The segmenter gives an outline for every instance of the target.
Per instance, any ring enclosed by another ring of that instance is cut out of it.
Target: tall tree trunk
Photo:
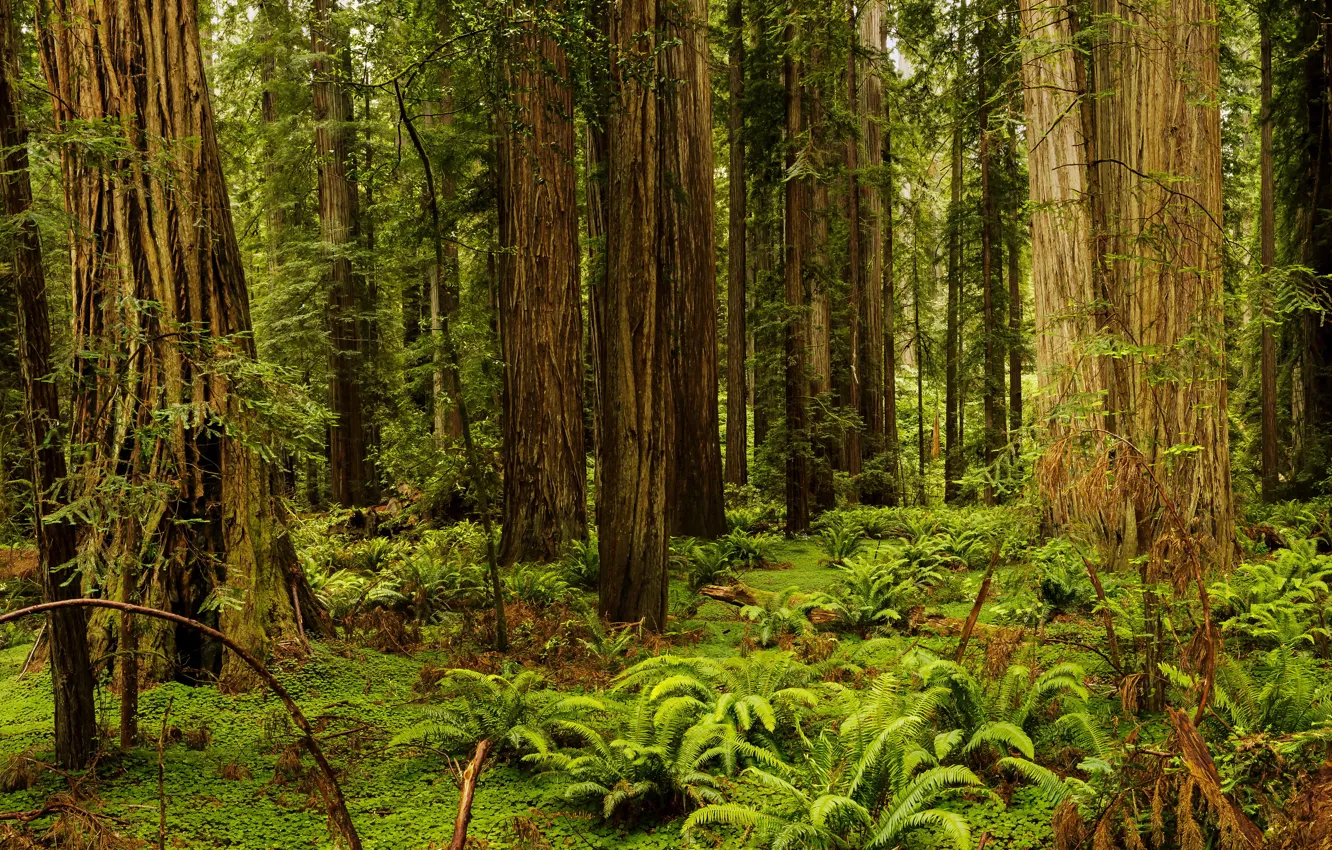
[[[808,178],[788,174],[785,184],[785,214],[786,248],[784,271],[787,314],[785,331],[786,481],[786,533],[790,535],[807,532],[809,526],[810,489],[807,378],[806,362],[808,343],[804,274],[809,222],[807,208]],[[788,172],[796,167],[799,141],[804,131],[800,65],[794,53],[796,36],[794,25],[788,25],[786,33],[788,52],[784,60],[784,72],[786,95],[786,135]]]
[[[945,503],[954,504],[960,496],[960,480],[964,472],[963,437],[961,422],[961,341],[959,333],[959,315],[962,292],[961,202],[963,177],[962,137],[962,110],[960,103],[954,106],[952,133],[950,198],[947,223],[949,245],[947,284],[945,360]],[[955,97],[960,98],[962,66],[959,57]],[[962,41],[959,34],[957,50],[961,57]]]
[[[745,54],[743,0],[729,0],[727,10],[730,41],[728,62],[729,92],[728,136],[729,156],[728,302],[727,321],[727,377],[726,482],[737,487],[745,485],[748,479],[747,451],[748,447],[746,365],[747,335],[746,178],[743,131],[744,72]]]
[[[329,460],[332,497],[339,505],[358,507],[370,504],[376,495],[367,455],[369,437],[362,390],[367,348],[361,329],[366,285],[364,276],[352,263],[351,256],[359,242],[359,201],[357,187],[351,174],[353,109],[344,81],[350,72],[350,52],[336,17],[337,0],[315,0],[311,31],[314,75],[313,95],[321,241],[328,256],[328,324],[331,341],[328,405],[337,418],[330,431]]]
[[[149,606],[194,616],[214,593],[226,587],[237,601],[214,614],[221,632],[260,655],[278,641],[299,645],[292,595],[312,614],[316,610],[277,512],[269,471],[250,438],[252,419],[232,375],[250,369],[254,354],[246,286],[221,168],[193,1],[177,0],[134,10],[108,3],[72,7],[67,0],[45,0],[38,6],[41,54],[58,132],[90,124],[119,130],[114,155],[71,142],[61,149],[62,174],[70,219],[76,350],[95,353],[76,362],[75,440],[89,448],[80,476],[84,500],[116,499],[118,517],[89,530],[83,542],[88,558],[139,565],[139,594]],[[153,628],[144,645],[150,676],[166,675],[179,651],[184,668],[209,665],[209,648],[165,628]],[[240,658],[227,654],[220,671],[223,687],[249,686],[255,675]],[[105,493],[102,485],[115,475],[115,493]]]
[[[670,40],[679,42],[662,55],[664,79],[670,81],[659,96],[661,236],[657,253],[662,284],[671,295],[670,339],[674,445],[667,515],[671,534],[711,539],[726,533],[723,473],[719,426],[716,264],[714,230],[714,156],[712,140],[712,109],[706,0],[685,0],[666,6],[661,21]]]
[[[271,193],[278,175],[277,156],[277,145],[271,137],[276,134],[279,117],[276,86],[278,69],[276,37],[279,18],[285,16],[285,5],[279,0],[261,0],[259,11],[266,52],[260,70],[262,88],[261,101],[261,117],[270,134],[268,149],[265,153],[264,177]],[[268,200],[266,214],[267,222],[266,244],[267,264],[270,280],[275,280],[280,273],[283,231],[285,224],[285,209],[278,199],[270,195]]]
[[[1115,381],[1109,400],[1116,406],[1116,432],[1136,446],[1208,559],[1223,567],[1229,564],[1234,550],[1234,516],[1230,475],[1222,288],[1222,197],[1217,10],[1213,0],[1174,0],[1147,8],[1116,0],[1097,0],[1095,12],[1111,25],[1093,52],[1096,93],[1094,109],[1096,187],[1092,194],[1104,280],[1107,334],[1131,351],[1151,352],[1113,359]],[[1130,557],[1144,553],[1158,541],[1139,535]],[[1139,529],[1149,520],[1136,505]],[[1164,518],[1155,517],[1156,528],[1166,529]]]
[[[924,338],[922,331],[920,310],[921,286],[919,271],[919,214],[918,205],[912,204],[912,283],[913,331],[915,343],[918,443],[917,505],[922,507],[927,504],[926,478],[927,462],[925,435],[924,402],[923,394],[925,365]]]
[[[655,0],[625,0],[611,20],[612,82],[619,92],[619,102],[608,118],[607,255],[602,339],[604,343],[601,418],[601,491],[598,503],[601,614],[615,622],[642,622],[653,631],[665,628],[667,610],[669,534],[667,519],[670,467],[669,456],[674,449],[669,350],[670,292],[657,267],[661,217],[659,93],[655,84],[658,19]]]
[[[503,418],[504,439],[503,514],[500,561],[551,562],[562,555],[570,542],[586,537],[586,457],[584,445],[581,295],[573,105],[565,51],[528,21],[508,45],[504,63],[509,102],[498,144],[501,339],[504,367]]]
[[[832,212],[827,181],[812,175],[800,189],[808,206],[808,224],[803,236],[802,260],[808,285],[808,311],[806,315],[808,399],[817,400],[806,412],[806,432],[808,436],[811,512],[817,514],[836,508],[835,470],[848,468],[846,442],[839,437],[825,412],[834,405],[833,336],[833,307],[827,288],[833,277],[829,250]],[[810,128],[810,145],[821,169],[826,163],[826,127],[822,93],[817,85],[804,89],[808,96],[802,104],[803,115]],[[816,51],[810,64],[817,66],[821,58]]]
[[[1013,206],[1007,233],[1008,287],[1008,311],[1009,333],[1008,346],[1009,370],[1009,423],[1010,439],[1016,446],[1020,438],[1023,421],[1023,394],[1022,381],[1023,359],[1022,329],[1023,313],[1022,297],[1020,287],[1020,240],[1019,223],[1023,206],[1017,201],[1018,181],[1016,135],[1010,130],[1006,153],[1006,168]]]
[[[847,170],[846,206],[848,235],[849,341],[848,407],[858,415],[862,413],[862,385],[864,365],[864,342],[863,338],[865,257],[862,248],[861,190],[859,176],[859,137],[861,117],[856,50],[852,48],[848,55],[846,70],[847,102],[852,110],[853,128],[845,142],[845,163]],[[862,472],[862,441],[860,428],[847,428],[844,437],[844,450],[847,461],[846,470],[854,482]],[[859,29],[853,8],[850,23],[851,31],[859,36]]]
[[[1037,374],[1040,386],[1038,420],[1056,439],[1080,428],[1096,430],[1104,426],[1101,416],[1093,410],[1103,384],[1097,359],[1083,356],[1085,344],[1097,335],[1092,251],[1093,243],[1089,204],[1090,180],[1084,151],[1090,140],[1088,122],[1074,119],[1086,105],[1084,76],[1075,42],[1074,19],[1068,4],[1021,0],[1020,12],[1026,49],[1023,59],[1024,105],[1027,127],[1031,230],[1031,271],[1033,292]],[[1063,484],[1037,477],[1054,525],[1063,526],[1079,510]]]
[[[979,92],[980,103],[979,118],[981,138],[979,147],[981,194],[981,244],[984,339],[984,385],[983,389],[984,455],[987,466],[992,466],[997,460],[1006,423],[1002,397],[1004,387],[1001,345],[999,341],[999,299],[996,295],[996,275],[994,254],[998,246],[998,209],[994,199],[993,160],[993,146],[989,125],[990,121],[989,90],[987,77],[992,30],[988,23],[983,24],[979,41],[981,45]],[[987,481],[984,491],[985,504],[993,505],[997,502],[995,487]]]
[[[863,276],[862,295],[861,415],[865,424],[864,457],[876,457],[885,451],[884,358],[885,354],[884,249],[885,204],[878,174],[883,163],[883,130],[880,123],[884,111],[883,85],[877,70],[882,56],[883,4],[874,0],[860,7],[857,17],[859,49],[864,55],[857,74],[859,123],[858,132],[863,151],[859,161],[871,179],[859,181],[861,198],[860,204],[862,261],[860,267]],[[861,487],[861,498],[877,504],[886,504],[888,497],[884,484],[877,482],[870,488]]]
[[[897,368],[896,297],[894,255],[894,209],[897,195],[893,172],[891,109],[886,97],[884,101],[883,159],[886,187],[883,196],[883,267],[882,271],[883,343],[884,449],[887,461],[886,469],[888,480],[884,500],[887,506],[898,506],[903,501],[901,462],[901,447],[897,422],[898,412],[896,377]]]
[[[463,435],[459,407],[451,400],[458,397],[458,388],[453,385],[444,350],[444,324],[452,320],[458,308],[458,295],[460,291],[458,246],[452,239],[443,244],[443,267],[432,261],[428,264],[429,299],[432,352],[433,432],[440,446],[448,439],[458,440]],[[437,116],[431,119],[447,134],[452,127],[454,110],[452,70],[451,63],[443,63],[439,75],[440,97]],[[446,170],[440,181],[440,192],[446,204],[451,202],[456,192],[456,182],[451,170]],[[437,20],[440,40],[448,37],[452,29],[444,13],[445,7],[442,3]]]
[[[70,522],[46,523],[46,518],[61,506],[66,468],[61,435],[57,384],[52,380],[51,329],[39,234],[31,213],[32,195],[28,165],[26,126],[23,122],[20,96],[21,66],[18,53],[21,35],[13,14],[12,0],[0,0],[0,148],[4,152],[0,189],[10,233],[6,243],[10,250],[6,259],[17,296],[20,369],[25,400],[24,418],[32,459],[34,525],[39,553],[43,600],[48,602],[81,597],[82,583],[75,573],[77,530]],[[47,614],[54,704],[55,759],[61,766],[78,769],[88,764],[96,748],[96,712],[93,677],[86,632],[86,617],[82,609],[71,608]]]
[[[1261,111],[1260,176],[1260,263],[1263,276],[1261,298],[1261,353],[1260,382],[1261,406],[1261,487],[1263,501],[1275,500],[1278,482],[1277,471],[1276,349],[1270,275],[1275,265],[1275,208],[1272,139],[1272,52],[1269,10],[1259,12],[1261,67],[1260,92]]]
[[[586,306],[586,360],[585,397],[589,400],[590,422],[585,425],[585,437],[590,436],[593,456],[593,484],[596,516],[600,517],[600,506],[603,493],[601,440],[602,408],[606,401],[603,387],[605,341],[602,317],[605,313],[607,266],[607,215],[608,143],[607,124],[611,108],[608,95],[609,53],[602,52],[594,63],[590,82],[593,92],[590,105],[585,108],[585,200],[588,247],[588,279]],[[608,41],[609,37],[609,0],[599,0],[592,7],[593,25]]]

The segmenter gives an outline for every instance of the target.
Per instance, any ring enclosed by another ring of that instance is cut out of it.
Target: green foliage
[[[1243,645],[1265,648],[1276,646],[1310,646],[1319,641],[1326,643],[1328,639],[1329,588],[1328,581],[1332,574],[1332,557],[1318,554],[1316,540],[1293,541],[1290,548],[1278,551],[1271,561],[1245,563],[1230,577],[1214,584],[1209,588],[1223,632]]]
[[[810,612],[821,605],[823,598],[819,595],[802,595],[799,587],[791,586],[759,604],[743,606],[740,611],[740,617],[752,624],[757,629],[753,639],[759,646],[766,647],[773,646],[782,636],[799,637],[813,635],[814,629],[809,619]]]
[[[531,564],[516,564],[506,573],[504,580],[506,591],[512,599],[537,607],[542,607],[571,602],[575,597],[575,592],[566,579],[566,572],[557,565],[546,566]]]
[[[817,541],[829,564],[838,565],[855,556],[864,548],[863,529],[860,523],[843,513],[829,515],[820,521],[821,529]]]
[[[770,563],[773,538],[762,534],[751,535],[737,530],[732,530],[718,539],[715,545],[721,550],[728,565],[739,569],[760,569]]]
[[[923,581],[933,573],[930,569],[913,569],[911,564],[902,559],[884,562],[865,557],[847,559],[838,568],[839,576],[831,592],[832,602],[827,606],[837,613],[842,624],[853,629],[863,630],[883,625],[890,625],[902,619],[908,611],[922,600]]]
[[[392,742],[396,745],[421,744],[433,746],[454,753],[469,751],[483,740],[489,741],[496,752],[505,757],[550,747],[549,730],[556,724],[584,712],[604,710],[601,702],[589,697],[572,696],[562,698],[540,691],[541,677],[533,671],[524,671],[514,676],[488,675],[465,669],[453,669],[441,680],[432,696],[445,704],[427,709],[425,719],[401,733]]]
[[[584,589],[593,590],[597,589],[600,573],[599,546],[596,531],[591,529],[586,539],[573,541],[560,562],[571,585]]]
[[[610,737],[578,720],[561,720],[552,725],[563,735],[582,741],[582,749],[569,751],[547,748],[526,757],[526,761],[565,777],[564,798],[570,802],[597,811],[604,819],[621,823],[680,814],[698,806],[722,801],[721,783],[709,769],[716,763],[734,762],[738,754],[764,760],[764,751],[736,737],[731,727],[706,718],[706,705],[690,696],[675,696],[656,701],[645,689],[631,707],[618,734]]]

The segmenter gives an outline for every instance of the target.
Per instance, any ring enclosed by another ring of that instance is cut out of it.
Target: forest
[[[653,850],[1330,850],[1332,819],[1332,0],[0,0],[0,849]]]

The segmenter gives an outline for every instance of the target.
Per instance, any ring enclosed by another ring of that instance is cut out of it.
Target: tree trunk
[[[853,115],[853,127],[845,143],[845,163],[847,170],[846,204],[848,241],[849,335],[849,354],[848,407],[857,414],[862,415],[862,381],[864,377],[864,342],[862,335],[864,311],[864,284],[865,258],[862,247],[861,189],[859,175],[859,136],[862,118],[858,80],[856,50],[852,49],[848,55],[846,71],[847,101]],[[854,482],[862,472],[863,454],[860,428],[851,427],[845,430],[844,443],[847,471]],[[850,29],[859,36],[859,28],[853,8]]]
[[[600,506],[603,493],[601,437],[602,411],[604,403],[604,330],[602,317],[605,313],[607,266],[607,215],[608,143],[607,124],[611,108],[607,98],[609,53],[600,53],[593,65],[591,83],[594,93],[591,104],[585,108],[585,195],[588,262],[586,313],[587,364],[584,385],[591,416],[585,427],[585,437],[590,436],[593,456],[593,484],[596,516],[600,517]],[[592,7],[593,23],[597,31],[609,39],[608,0],[598,0]]]
[[[728,170],[729,188],[727,351],[726,483],[737,487],[745,485],[748,479],[747,451],[748,447],[746,368],[747,333],[746,250],[746,179],[743,132],[744,69],[745,55],[743,0],[729,0],[727,10],[730,41],[728,70],[729,82],[728,144],[730,157]]]
[[[804,266],[809,224],[807,208],[808,178],[789,175],[785,182],[785,212],[786,252],[784,268],[785,290],[787,312],[785,333],[786,479],[786,533],[791,535],[808,532],[810,491],[807,379],[806,362],[808,343],[804,277]],[[788,49],[784,62],[786,110],[787,169],[795,169],[798,141],[804,131],[800,67],[794,53],[796,33],[793,25],[788,25],[786,34]]]
[[[1112,395],[1118,434],[1141,450],[1152,472],[1209,559],[1222,567],[1229,565],[1234,550],[1234,517],[1230,476],[1222,287],[1222,197],[1217,10],[1213,0],[1175,0],[1147,9],[1115,0],[1097,0],[1096,13],[1111,24],[1105,39],[1092,53],[1098,93],[1094,101],[1096,187],[1092,194],[1104,280],[1107,335],[1130,351],[1151,352],[1114,358]],[[1158,541],[1138,534],[1139,555]]]
[[[234,375],[253,369],[254,352],[246,287],[216,141],[194,3],[178,0],[133,11],[113,4],[69,6],[66,0],[47,0],[39,5],[41,54],[58,132],[91,124],[120,131],[114,155],[70,143],[60,150],[67,211],[70,215],[76,350],[94,353],[76,362],[75,440],[89,448],[80,477],[87,502],[115,499],[107,523],[89,529],[82,544],[87,558],[140,565],[140,594],[153,608],[193,613],[224,586],[237,596],[216,615],[220,631],[260,655],[276,642],[299,644],[290,586],[307,587],[277,513],[268,468],[253,446],[253,421]],[[180,650],[183,668],[211,665],[210,648],[159,627],[140,639],[153,677],[165,676]],[[227,654],[220,671],[223,687],[249,686],[255,675],[241,659]],[[113,474],[114,492],[103,492]]]
[[[607,273],[604,289],[601,428],[601,491],[598,502],[600,567],[600,613],[613,622],[641,622],[655,632],[665,627],[667,610],[669,537],[666,512],[670,470],[668,454],[674,450],[669,349],[670,293],[657,265],[661,217],[659,92],[653,83],[659,21],[654,0],[624,0],[610,24],[612,52],[611,81],[621,96],[608,118]]]
[[[1019,444],[1023,423],[1023,395],[1022,380],[1023,358],[1022,332],[1023,310],[1020,282],[1020,244],[1019,222],[1022,214],[1022,205],[1014,197],[1007,242],[1008,274],[1008,313],[1009,331],[1008,348],[1009,370],[1009,423],[1010,439],[1015,446]],[[1011,193],[1019,193],[1018,180],[1016,138],[1010,129],[1006,155],[1007,174]]]
[[[884,111],[883,85],[878,73],[882,50],[883,4],[876,0],[860,8],[857,16],[859,49],[864,52],[863,71],[857,73],[859,122],[858,131],[863,151],[859,161],[870,179],[860,180],[861,260],[859,267],[863,276],[862,293],[861,415],[865,424],[864,457],[876,457],[885,451],[885,360],[884,244],[885,204],[878,177],[883,161],[883,132],[880,121]],[[871,487],[861,486],[861,498],[876,504],[886,504],[888,495],[880,477]]]
[[[712,539],[726,532],[718,395],[717,293],[714,227],[714,156],[712,140],[712,110],[706,0],[688,0],[666,6],[660,22],[670,40],[680,42],[662,54],[663,76],[669,82],[658,97],[661,151],[659,185],[661,237],[657,254],[662,285],[671,296],[670,350],[671,392],[674,410],[674,447],[669,485],[668,516],[670,534]]]
[[[883,306],[883,345],[884,449],[886,457],[887,488],[884,494],[884,503],[889,506],[899,506],[903,500],[901,462],[901,447],[897,422],[898,412],[896,378],[897,365],[895,269],[894,264],[894,208],[897,196],[893,173],[891,112],[888,100],[884,99],[883,162],[885,169],[886,188],[882,202],[884,223],[883,236],[882,302]]]
[[[996,265],[994,256],[998,234],[998,209],[994,199],[993,162],[993,147],[989,125],[990,112],[987,79],[992,31],[988,21],[982,27],[979,41],[981,45],[979,92],[980,105],[979,118],[981,138],[979,148],[981,192],[981,243],[984,343],[984,384],[983,389],[984,457],[987,466],[993,466],[997,461],[1006,422],[1002,398],[1004,388],[1002,350],[999,340],[999,299],[996,295]],[[983,492],[986,505],[994,505],[997,501],[995,487],[987,482]]]
[[[315,0],[311,32],[313,57],[313,95],[321,241],[329,256],[328,283],[328,324],[331,341],[328,405],[337,418],[330,431],[329,460],[332,499],[343,506],[360,507],[370,504],[375,497],[372,475],[367,458],[368,432],[362,389],[367,349],[361,326],[366,284],[364,275],[352,265],[351,255],[359,241],[359,202],[356,182],[350,173],[353,111],[343,80],[350,74],[350,52],[336,18],[337,0]]]
[[[450,400],[457,398],[458,388],[453,386],[444,351],[444,323],[452,320],[458,308],[459,276],[459,256],[457,244],[451,240],[443,244],[443,267],[431,260],[428,267],[430,322],[432,346],[433,430],[438,444],[443,445],[447,439],[458,440],[463,435],[459,407]],[[451,63],[443,63],[440,72],[439,116],[431,120],[447,132],[452,127],[454,106]],[[455,179],[449,169],[441,178],[440,191],[446,204],[450,203],[456,193]],[[440,39],[446,38],[451,30],[441,5],[438,24]]]
[[[0,0],[0,147],[3,151],[3,172],[0,183],[10,234],[7,262],[15,286],[18,310],[19,362],[25,401],[24,419],[32,455],[34,526],[38,546],[43,599],[48,602],[81,597],[81,580],[71,576],[75,569],[77,529],[69,522],[46,523],[46,518],[61,506],[66,473],[57,384],[48,378],[53,374],[50,320],[39,236],[31,211],[32,197],[27,154],[27,131],[23,122],[20,95],[21,66],[18,53],[20,35],[10,0]],[[81,608],[68,608],[47,614],[53,691],[56,762],[64,767],[78,769],[88,764],[96,748],[97,735],[93,677],[86,632],[86,616]]]
[[[569,543],[586,537],[586,458],[584,444],[581,296],[572,93],[564,49],[529,23],[511,41],[504,63],[510,104],[498,145],[500,224],[499,279],[503,361],[504,497],[500,560],[504,563],[553,561],[563,555]]]
[[[1276,351],[1270,275],[1275,265],[1274,177],[1272,143],[1272,50],[1269,19],[1270,11],[1259,12],[1261,61],[1260,104],[1261,139],[1260,148],[1260,264],[1264,278],[1261,285],[1261,353],[1260,382],[1261,406],[1261,490],[1263,501],[1275,501],[1278,484],[1277,469]]]
[[[959,333],[959,316],[962,287],[961,205],[963,174],[961,104],[954,105],[952,135],[950,200],[947,223],[949,246],[947,284],[945,360],[945,503],[954,504],[960,496],[960,480],[964,471],[963,438],[960,409],[962,394],[960,390],[961,341]],[[956,98],[961,96],[961,61],[959,57]],[[958,52],[961,57],[962,43],[959,35]]]

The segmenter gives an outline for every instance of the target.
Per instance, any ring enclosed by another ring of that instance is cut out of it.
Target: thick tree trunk
[[[785,335],[786,478],[786,531],[789,535],[808,532],[810,517],[810,491],[807,370],[806,365],[808,342],[804,273],[809,224],[807,207],[809,190],[808,178],[789,175],[785,182],[785,212],[786,252],[784,268],[785,296],[787,311]],[[797,157],[797,146],[803,131],[801,77],[799,63],[794,54],[795,30],[793,25],[787,25],[788,52],[785,59],[787,169],[794,169]]]
[[[1260,104],[1261,139],[1260,148],[1260,261],[1263,276],[1270,276],[1275,264],[1275,205],[1272,124],[1272,50],[1269,19],[1270,11],[1260,11],[1260,51],[1261,55]],[[1273,501],[1276,497],[1278,481],[1277,465],[1276,352],[1271,283],[1266,277],[1262,280],[1261,311],[1260,395],[1261,399],[1261,493],[1264,501]]]
[[[718,396],[717,296],[714,227],[714,156],[712,140],[712,110],[706,0],[686,0],[666,6],[661,21],[670,40],[680,42],[661,55],[664,79],[670,81],[658,97],[661,151],[659,184],[661,240],[657,257],[662,284],[671,295],[670,352],[671,389],[674,411],[674,444],[668,506],[670,534],[712,539],[726,533]]]
[[[315,0],[311,30],[314,78],[313,95],[321,241],[328,255],[328,326],[331,340],[328,405],[337,418],[330,431],[329,460],[332,497],[339,505],[359,507],[370,504],[375,497],[373,476],[367,457],[369,431],[362,389],[367,347],[362,331],[366,282],[363,274],[353,266],[351,255],[359,242],[359,201],[356,183],[349,170],[352,160],[352,104],[343,82],[350,70],[350,53],[336,18],[337,0]]]
[[[601,53],[593,64],[591,84],[594,92],[591,105],[585,108],[585,197],[588,262],[586,310],[586,341],[587,345],[584,387],[590,413],[590,422],[585,423],[585,438],[590,437],[593,460],[593,489],[596,515],[599,519],[602,494],[602,459],[600,427],[603,421],[602,410],[605,403],[603,382],[605,341],[602,317],[605,311],[607,268],[607,215],[608,143],[607,124],[611,106],[607,101],[609,53]],[[600,0],[591,7],[596,30],[609,39],[608,0]]]
[[[665,628],[667,609],[669,538],[667,511],[673,434],[669,344],[670,292],[658,269],[662,187],[659,96],[653,67],[659,21],[654,0],[625,0],[611,20],[612,82],[620,94],[617,108],[608,116],[607,275],[604,287],[601,429],[601,491],[598,502],[601,613],[613,622],[642,622],[653,631]]]
[[[1096,12],[1111,23],[1105,39],[1093,52],[1097,96],[1094,103],[1096,189],[1092,193],[1106,296],[1106,333],[1126,348],[1151,352],[1113,359],[1112,393],[1118,434],[1136,446],[1209,560],[1228,566],[1234,550],[1234,517],[1230,476],[1222,287],[1222,198],[1217,11],[1213,0],[1176,0],[1146,9],[1116,0],[1097,0]],[[1139,535],[1137,543],[1141,555],[1158,541]]]
[[[259,654],[278,641],[299,644],[290,586],[304,586],[291,543],[278,519],[268,469],[247,435],[253,423],[233,375],[247,373],[254,358],[247,292],[221,168],[200,46],[195,3],[178,0],[133,11],[108,2],[72,7],[64,0],[47,0],[38,7],[41,53],[58,131],[93,124],[120,130],[114,155],[70,143],[60,151],[71,239],[76,349],[97,354],[79,358],[76,367],[75,439],[90,450],[79,476],[85,501],[115,498],[114,519],[87,531],[84,557],[139,565],[139,595],[153,607],[194,615],[211,595],[225,586],[237,599],[216,614],[220,631]],[[152,677],[167,674],[180,651],[185,668],[209,666],[209,648],[159,627],[140,639]],[[242,660],[227,654],[220,671],[224,687],[249,686],[255,675]],[[114,474],[114,494],[102,489]]]
[[[498,145],[500,228],[499,278],[503,361],[504,485],[501,562],[549,562],[561,557],[570,542],[586,537],[586,458],[584,445],[581,295],[573,107],[567,60],[563,48],[529,24],[512,40],[504,63],[510,104]]]
[[[1031,222],[1031,271],[1033,291],[1037,373],[1040,385],[1038,420],[1054,440],[1080,428],[1095,430],[1104,426],[1096,408],[1103,383],[1096,358],[1082,356],[1086,343],[1097,335],[1088,174],[1085,151],[1089,139],[1087,121],[1078,120],[1084,84],[1080,58],[1074,46],[1074,20],[1067,4],[1021,0],[1020,9],[1026,52],[1022,61],[1027,129]],[[1036,478],[1056,526],[1064,525],[1078,511],[1062,482]]]
[[[745,485],[748,479],[747,452],[748,448],[746,363],[747,337],[746,177],[743,130],[744,72],[745,52],[743,0],[728,0],[727,22],[730,39],[728,71],[729,85],[728,141],[729,153],[728,306],[727,317],[727,376],[726,483],[737,487]]]
[[[51,330],[39,235],[31,211],[32,197],[27,154],[27,131],[21,118],[19,36],[11,0],[0,0],[0,147],[3,151],[3,175],[0,179],[5,214],[10,228],[7,262],[17,296],[20,368],[25,400],[24,419],[33,456],[34,526],[38,544],[43,600],[49,602],[81,597],[81,581],[70,576],[75,567],[77,528],[68,522],[47,523],[44,519],[60,507],[66,471],[57,385],[52,379]],[[61,766],[77,769],[88,764],[96,748],[96,709],[84,611],[78,608],[67,608],[47,614],[54,703],[56,760]]]
[[[443,329],[446,321],[451,321],[458,308],[459,276],[459,256],[457,244],[451,240],[443,244],[443,267],[432,261],[427,269],[432,347],[433,432],[440,446],[448,439],[459,440],[462,435],[461,418],[458,407],[451,399],[457,398],[457,388],[453,386],[444,351]],[[453,93],[452,70],[449,63],[443,63],[440,74],[440,96],[438,117],[431,120],[447,133],[453,122]],[[440,192],[446,204],[450,204],[456,192],[455,180],[450,170],[440,180]],[[450,28],[441,8],[439,26],[440,38],[447,38]]]

